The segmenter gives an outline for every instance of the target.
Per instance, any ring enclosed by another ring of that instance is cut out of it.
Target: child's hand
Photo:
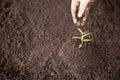
[[[81,18],[82,16],[83,18],[82,22],[83,21],[84,23],[86,19],[87,18],[83,17],[83,15],[85,12],[87,5],[91,0],[72,0],[71,6],[71,10],[73,21],[75,24],[80,25],[81,24],[80,21],[77,20],[77,17]],[[77,15],[76,16],[77,9],[78,11]]]

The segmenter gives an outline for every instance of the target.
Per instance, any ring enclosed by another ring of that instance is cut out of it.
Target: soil
[[[78,35],[79,33],[76,28],[76,25],[73,24],[70,9],[71,0],[0,0],[0,80],[120,80],[120,0],[98,0],[89,6],[90,8],[87,20],[85,26],[81,27],[84,31],[88,31],[92,33],[91,38],[92,38],[92,42],[84,44],[82,48],[79,49],[77,45],[80,43],[76,40],[72,39],[72,37]]]

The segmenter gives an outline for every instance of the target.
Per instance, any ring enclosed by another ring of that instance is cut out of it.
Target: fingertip
[[[77,22],[77,20],[75,19],[73,21],[75,25]]]
[[[77,22],[77,25],[80,26],[80,22],[81,21]]]
[[[81,18],[82,17],[82,13],[78,13],[78,17]]]
[[[85,22],[81,23],[81,26],[84,26],[85,24]]]

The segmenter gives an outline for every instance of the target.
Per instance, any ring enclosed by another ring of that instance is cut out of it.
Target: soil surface
[[[92,42],[84,44],[82,48],[79,49],[77,45],[80,43],[76,40],[72,39],[73,36],[80,35],[76,28],[76,25],[73,24],[70,9],[71,0],[0,0],[0,80],[120,80],[120,0],[98,0],[91,4],[88,16],[87,21],[84,27],[80,27],[85,31],[89,31],[93,34],[89,37],[92,38]]]

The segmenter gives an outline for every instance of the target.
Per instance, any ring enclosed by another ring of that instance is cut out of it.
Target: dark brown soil
[[[84,31],[88,31],[92,33],[91,38],[92,38],[92,42],[86,44],[80,49],[77,47],[78,41],[72,39],[72,36],[75,36],[79,34],[75,26],[72,22],[70,7],[71,0],[0,0],[0,80],[120,80],[120,0],[98,0],[94,2],[94,3],[90,5],[90,9],[87,21],[83,29]]]

